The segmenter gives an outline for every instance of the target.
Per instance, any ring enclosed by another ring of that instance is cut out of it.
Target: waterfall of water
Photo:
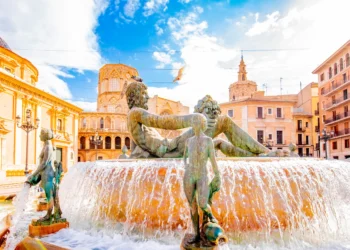
[[[25,220],[24,216],[26,208],[28,204],[28,200],[30,189],[30,185],[25,183],[22,189],[17,195],[14,200],[15,211],[12,217],[12,225],[10,228],[10,232],[8,236],[6,241],[6,245],[5,249],[9,249],[10,250],[15,249],[16,245],[20,242],[20,240],[24,238],[27,233],[27,228],[26,226],[24,231],[23,225],[27,224],[23,222],[25,221]]]
[[[278,241],[281,246],[292,244],[310,244],[319,246],[333,242],[350,242],[350,163],[338,161],[322,161],[310,159],[290,159],[262,161],[219,160],[218,164],[223,178],[221,191],[215,196],[213,203],[213,211],[232,241],[238,244],[267,244]],[[64,176],[60,190],[60,197],[63,214],[68,220],[72,228],[79,230],[94,230],[100,232],[113,234],[118,233],[143,239],[155,238],[162,239],[169,236],[177,239],[188,229],[190,224],[188,204],[183,193],[182,179],[184,170],[182,160],[137,160],[124,162],[118,161],[100,161],[92,163],[78,163]]]

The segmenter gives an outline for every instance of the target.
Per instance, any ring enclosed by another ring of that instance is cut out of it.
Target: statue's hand
[[[210,184],[211,188],[213,193],[219,191],[221,187],[221,178],[220,174],[215,174],[215,175],[211,183]]]

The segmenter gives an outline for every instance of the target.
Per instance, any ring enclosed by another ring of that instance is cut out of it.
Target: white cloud
[[[74,1],[66,0],[47,1],[35,0],[30,1],[22,0],[16,1],[0,1],[0,33],[2,37],[10,46],[15,52],[31,61],[39,70],[39,80],[38,87],[42,88],[62,98],[70,98],[71,94],[66,83],[57,76],[72,77],[62,71],[62,67],[79,70],[97,70],[102,63],[102,59],[99,53],[97,39],[94,30],[97,25],[97,18],[106,8],[107,2],[103,0],[99,1],[91,0],[78,0]]]
[[[163,52],[156,52],[158,51],[154,52],[153,53],[152,57],[157,61],[160,63],[155,67],[159,69],[164,68],[164,67],[172,62],[170,54]]]
[[[156,22],[155,27],[157,35],[161,35],[164,33],[164,29],[160,26],[163,25],[164,25],[165,21],[164,19],[161,19]]]
[[[133,18],[135,13],[140,7],[140,1],[138,0],[127,0],[127,2],[124,7],[124,14],[127,16],[131,18]]]
[[[221,38],[208,34],[207,25],[199,25],[206,22],[200,20],[197,12],[193,12],[168,19],[168,25],[175,43],[182,49],[180,55],[183,62],[172,62],[172,68],[186,65],[185,73],[182,80],[173,88],[162,88],[150,87],[150,93],[173,99],[177,97],[183,104],[188,105],[192,108],[198,100],[207,94],[211,95],[220,102],[229,101],[228,90],[229,85],[237,80],[237,69],[239,61],[238,51],[242,49],[284,49],[309,48],[305,50],[277,51],[256,52],[250,51],[244,51],[244,58],[247,65],[248,79],[255,80],[259,86],[266,82],[268,86],[267,94],[279,94],[279,78],[283,77],[283,94],[298,93],[300,80],[304,86],[317,78],[311,72],[349,39],[349,34],[343,24],[347,23],[347,12],[350,7],[350,1],[344,0],[295,0],[289,7],[287,12],[273,11],[261,21],[259,13],[244,13],[246,17],[244,24],[245,29],[237,29],[234,21],[225,38],[225,47]],[[171,74],[175,76],[178,72],[174,70]],[[236,21],[240,21],[244,18],[239,17]]]
[[[144,8],[144,13],[142,13],[146,16],[149,16],[162,9],[164,12],[167,8],[167,3],[170,1],[168,0],[149,0],[145,3]]]
[[[178,2],[187,4],[188,3],[192,1],[190,0],[178,0]]]
[[[279,17],[280,16],[278,11],[276,11],[271,14],[266,16],[267,17],[265,21],[261,22],[259,22],[259,15],[257,12],[256,17],[256,21],[254,24],[246,33],[247,36],[253,36],[258,35],[262,33],[266,32],[270,30],[274,27],[277,26],[277,21]]]
[[[97,107],[97,102],[78,101],[68,100],[67,101],[81,108],[85,111],[91,112],[96,111]]]

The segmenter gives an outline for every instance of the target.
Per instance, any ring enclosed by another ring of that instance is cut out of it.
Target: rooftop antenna
[[[282,86],[282,82],[283,78],[281,76],[280,79],[280,94],[282,97],[282,89],[283,91]]]

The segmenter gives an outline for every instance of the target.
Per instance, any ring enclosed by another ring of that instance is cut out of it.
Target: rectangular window
[[[306,122],[305,125],[306,128],[308,128],[308,122]]]
[[[298,145],[302,145],[302,134],[298,134]]]
[[[335,150],[337,149],[337,141],[333,141],[335,142],[332,142],[332,149]]]
[[[257,107],[257,118],[258,118],[262,119],[263,117],[263,107]]]
[[[348,106],[344,106],[344,117],[347,117],[348,115]]]
[[[262,130],[257,130],[257,141],[261,143],[265,142],[264,141],[264,131]]]
[[[320,76],[320,80],[321,82],[324,81],[324,74],[323,72]]]
[[[327,150],[326,149],[326,144],[324,142],[322,149],[323,147],[323,151]]]
[[[62,131],[62,121],[63,120],[59,119],[57,121],[57,129],[58,131]]]
[[[283,144],[283,131],[278,131],[276,132],[277,136],[277,144]]]
[[[336,104],[335,94],[334,96],[333,94],[332,99],[332,104]]]
[[[269,140],[272,140],[272,134],[269,134],[268,137]]]
[[[302,120],[298,120],[298,131],[301,131],[302,129]]]
[[[343,76],[343,83],[346,83],[347,81],[346,73],[344,73]]]
[[[337,156],[333,156],[333,159],[337,159],[338,161],[339,157]]]
[[[325,88],[323,88],[325,87],[321,88],[321,95],[324,95],[325,93]]]
[[[271,115],[272,115],[272,108],[268,108],[268,114]]]
[[[282,108],[277,108],[277,118],[282,118]]]
[[[347,100],[348,98],[348,92],[346,88],[344,91],[343,89],[343,100]]]
[[[324,124],[326,120],[326,116],[324,115],[323,114],[322,119],[322,120]]]
[[[306,148],[306,156],[310,156],[310,149],[308,148]]]
[[[309,136],[306,136],[306,145],[309,145]]]
[[[228,110],[228,115],[229,117],[233,117],[234,115],[234,111],[232,110]]]
[[[345,139],[344,142],[344,146],[345,148],[349,148],[349,139]]]
[[[102,156],[98,156],[98,160],[103,160],[103,157]]]

